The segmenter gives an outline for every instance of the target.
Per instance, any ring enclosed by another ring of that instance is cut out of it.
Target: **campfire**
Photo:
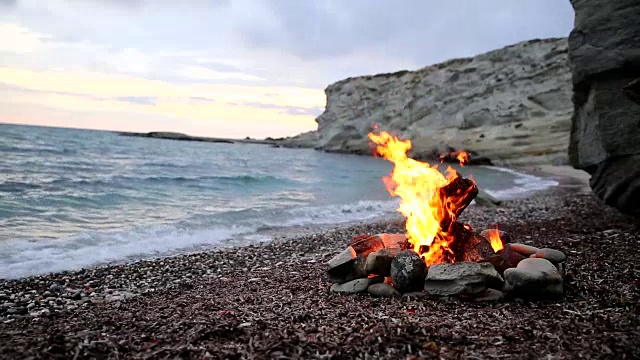
[[[537,298],[562,297],[565,254],[553,249],[540,249],[528,245],[512,243],[509,235],[495,228],[474,232],[471,226],[458,221],[461,214],[472,202],[479,192],[475,181],[463,177],[449,165],[444,174],[439,169],[440,164],[431,165],[408,157],[412,141],[400,139],[386,132],[369,133],[369,138],[376,147],[376,154],[395,164],[391,174],[382,179],[389,193],[401,199],[398,211],[406,218],[406,234],[364,234],[353,238],[348,247],[329,262],[328,277],[333,283],[332,292],[341,293],[369,292],[372,296],[398,296],[405,293],[440,296],[455,296],[466,299],[501,299],[506,294],[518,297]],[[459,151],[446,157],[458,159],[461,167],[467,163],[468,157],[465,152]]]

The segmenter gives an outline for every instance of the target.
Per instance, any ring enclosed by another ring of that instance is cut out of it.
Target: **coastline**
[[[579,178],[563,170],[534,167],[520,170],[549,174],[553,170],[561,185],[538,193],[530,198],[506,201],[498,208],[470,206],[461,219],[478,229],[497,223],[521,242],[557,248],[569,255],[566,298],[562,302],[529,304],[511,303],[484,304],[443,302],[427,298],[374,299],[369,297],[343,297],[328,293],[329,283],[324,277],[324,263],[345,245],[352,236],[363,233],[399,232],[403,230],[400,222],[387,220],[275,239],[271,242],[83,270],[0,282],[0,354],[10,358],[41,356],[85,358],[95,356],[145,357],[158,358],[182,356],[275,356],[312,357],[327,353],[336,357],[374,356],[394,358],[410,355],[453,357],[492,357],[518,358],[532,354],[574,357],[578,354],[588,354],[593,357],[640,356],[637,346],[640,336],[638,272],[633,268],[638,240],[637,221],[618,214],[575,186]],[[9,314],[8,309],[25,307],[17,313]]]

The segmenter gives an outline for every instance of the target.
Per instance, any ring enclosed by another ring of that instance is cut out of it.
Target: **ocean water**
[[[0,278],[14,278],[73,269],[114,262],[121,262],[193,251],[270,240],[273,234],[295,228],[326,226],[372,220],[395,213],[398,201],[387,193],[380,179],[391,171],[393,165],[379,158],[321,153],[306,149],[286,149],[254,144],[222,144],[178,141],[120,136],[110,132],[0,124]],[[507,169],[484,167],[465,167],[461,173],[470,172],[479,185],[495,195],[505,199],[529,194],[556,184],[552,181],[518,173]]]

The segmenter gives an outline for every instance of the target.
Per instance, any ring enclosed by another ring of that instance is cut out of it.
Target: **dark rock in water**
[[[555,264],[561,263],[566,261],[566,255],[562,252],[558,250],[547,248],[543,248],[530,256],[533,258],[542,258],[547,260]]]
[[[424,281],[427,274],[427,268],[423,259],[418,254],[411,250],[404,250],[397,255],[392,261],[391,266],[391,277],[395,288],[402,293],[422,290],[424,285]]]
[[[640,215],[640,140],[640,129],[638,122],[640,111],[637,82],[640,76],[640,2],[636,0],[601,1],[597,0],[571,0],[575,13],[575,26],[569,37],[569,52],[574,90],[574,111],[569,149],[569,155],[572,165],[591,174],[590,185],[596,195],[609,205],[631,215]]]
[[[337,283],[343,283],[360,278],[366,278],[368,274],[365,269],[366,259],[365,255],[356,256],[355,252],[350,246],[328,262],[328,266],[327,275],[330,281]]]
[[[402,250],[398,248],[393,248],[389,249],[385,248],[372,253],[371,252],[367,258],[365,268],[367,273],[372,274],[384,276],[386,277],[391,275],[391,263],[394,257],[399,254]]]
[[[336,293],[350,294],[366,292],[369,287],[373,284],[383,282],[383,277],[376,277],[372,278],[363,278],[357,279],[341,284],[333,284],[330,289],[331,292]]]
[[[503,249],[498,251],[495,255],[491,256],[487,261],[487,262],[491,263],[498,272],[498,273],[503,274],[506,269],[511,268],[515,268],[519,262],[527,258],[526,256],[517,252],[512,250],[508,243]]]
[[[511,249],[512,250],[526,256],[529,256],[534,254],[540,250],[539,248],[533,246],[522,244],[517,243],[513,243],[508,245]],[[506,244],[505,247],[507,247]]]
[[[511,237],[507,232],[496,229],[486,229],[480,232],[480,236],[488,240],[493,236],[498,235],[501,240],[503,244],[511,243],[512,242],[512,238]]]
[[[503,280],[491,263],[460,262],[459,263],[434,265],[430,267],[424,284],[424,288],[429,294],[442,296],[459,295],[471,295],[478,294],[484,291],[488,288],[502,288]]]
[[[505,285],[504,290],[510,296],[529,299],[540,299],[559,298],[563,296],[563,279],[557,269],[552,263],[545,259],[537,258],[529,258],[520,262],[516,268],[507,269],[504,273]]]
[[[377,297],[396,297],[401,296],[400,292],[392,286],[388,284],[382,283],[375,283],[377,284],[370,285],[367,290],[372,296]]]
[[[385,247],[385,246],[381,238],[377,236],[362,235],[357,237],[353,238],[350,245],[358,256],[363,255],[366,257],[371,253],[379,250]]]

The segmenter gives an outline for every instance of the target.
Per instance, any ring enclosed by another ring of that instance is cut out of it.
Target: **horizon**
[[[81,2],[55,0],[45,3],[34,0],[0,0],[0,93],[0,123],[127,132],[173,131],[190,135],[236,139],[291,136],[318,128],[315,119],[324,109],[326,101],[324,90],[330,84],[346,78],[417,69],[452,59],[473,56],[527,40],[567,36],[573,25],[573,10],[569,2],[527,0],[517,3],[501,0],[487,4],[480,1],[406,1],[401,6],[388,0],[371,4],[366,1],[338,2],[329,0],[304,3],[272,0],[208,1],[196,0],[158,5],[142,0],[110,2],[101,0]],[[459,13],[461,6],[469,11]]]

